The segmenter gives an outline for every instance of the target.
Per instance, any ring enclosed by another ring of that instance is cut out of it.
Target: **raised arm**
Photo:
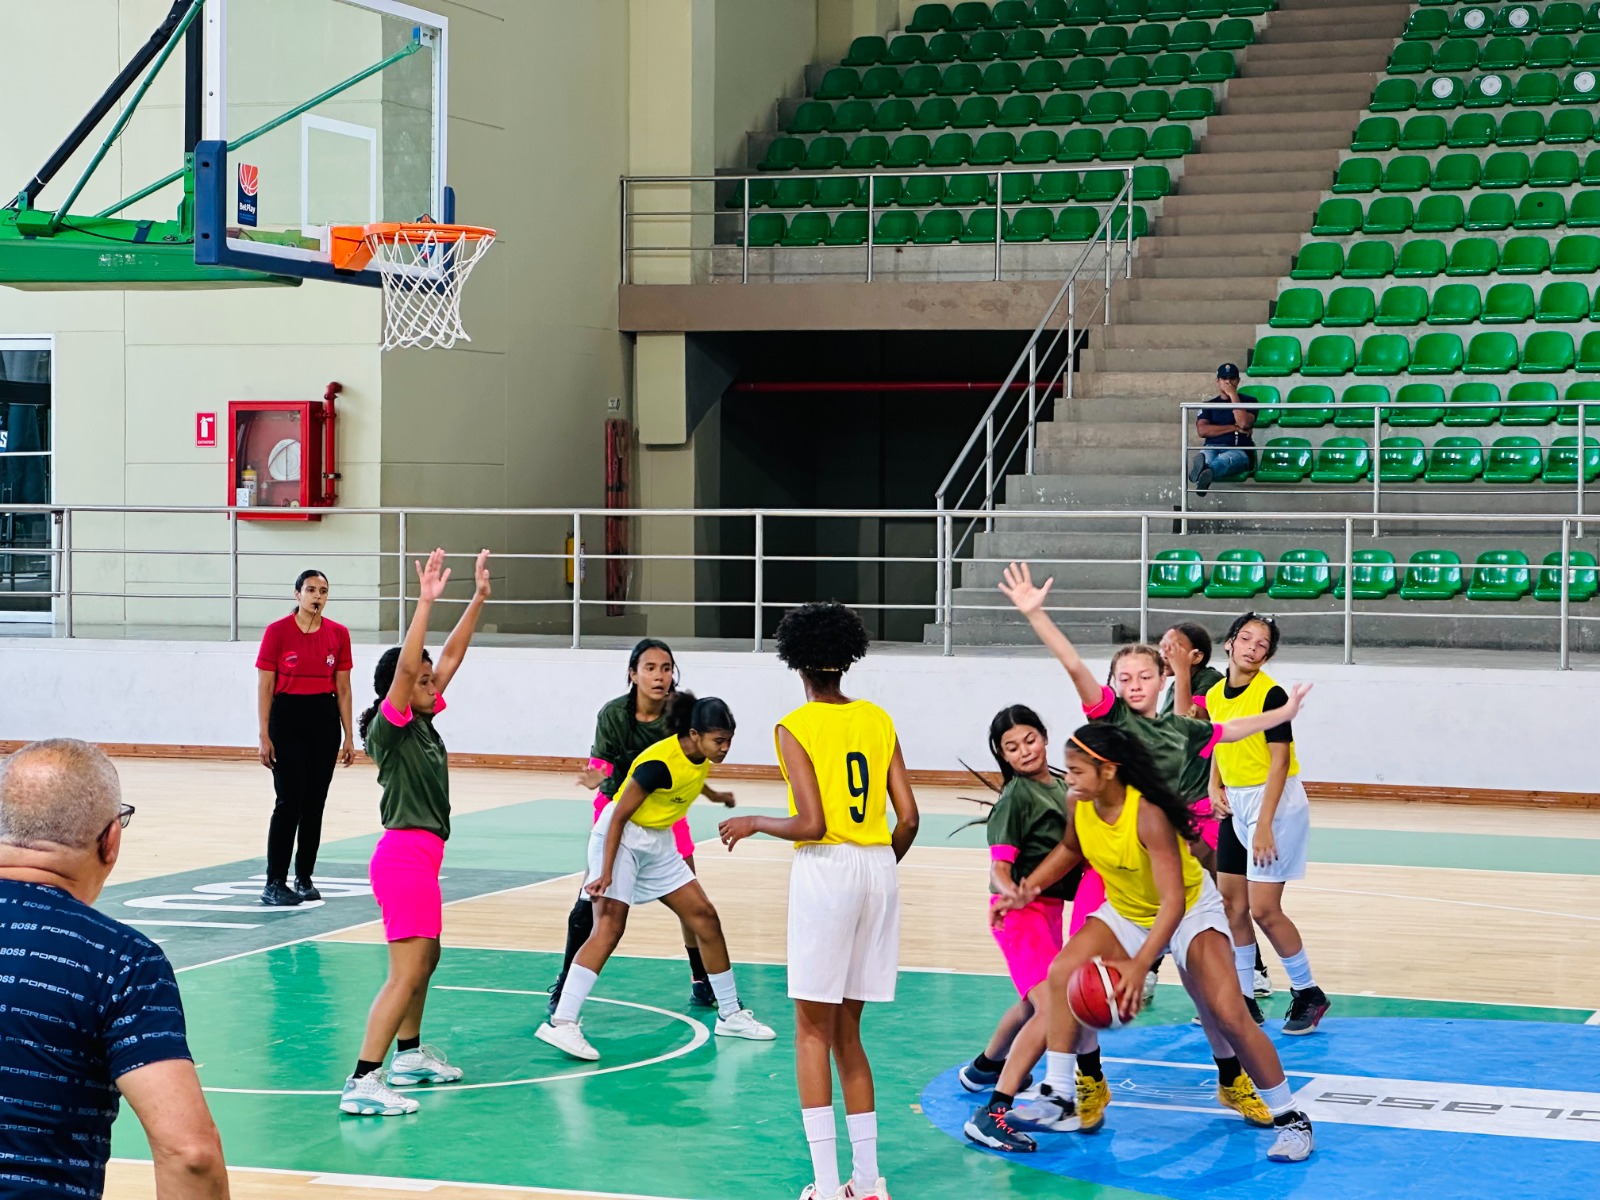
[[[432,605],[442,593],[451,573],[450,569],[444,566],[444,551],[437,547],[424,563],[414,563],[418,579],[419,595],[386,699],[391,708],[400,713],[409,712],[413,688],[421,670],[423,652]]]
[[[474,595],[446,641],[434,670],[434,680],[439,691],[443,692],[460,666],[467,652],[484,604],[491,594],[488,564],[490,553],[488,549],[483,549],[478,554],[475,566],[475,588]]]
[[[777,744],[785,775],[788,780],[796,811],[793,815],[785,817],[744,816],[728,818],[719,824],[719,837],[730,852],[741,840],[759,833],[793,842],[819,841],[827,832],[819,785],[812,760],[796,738],[785,726],[777,727]]]
[[[897,738],[890,767],[887,787],[889,800],[895,811],[897,824],[892,834],[892,844],[897,861],[903,860],[911,847],[919,830],[920,818],[918,807],[912,790],[899,743]]]
[[[1302,706],[1304,698],[1312,688],[1312,683],[1294,684],[1289,690],[1287,702],[1281,706],[1254,716],[1236,718],[1220,724],[1221,735],[1218,741],[1232,743],[1277,727],[1297,716]]]
[[[155,1062],[124,1073],[116,1079],[116,1085],[136,1113],[150,1145],[154,1163],[156,1200],[228,1200],[229,1186],[220,1137],[207,1106],[194,1065],[187,1058]]]
[[[999,589],[1025,617],[1042,643],[1051,651],[1069,674],[1084,706],[1098,705],[1102,698],[1102,685],[1083,661],[1072,643],[1043,610],[1044,603],[1053,584],[1053,576],[1042,585],[1034,585],[1028,564],[1011,563],[1005,570]]]

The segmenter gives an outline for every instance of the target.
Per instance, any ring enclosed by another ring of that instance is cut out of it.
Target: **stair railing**
[[[1114,271],[1130,279],[1134,247],[1133,170],[1126,166],[1123,186],[1075,263],[936,492],[938,556],[937,611],[943,630],[945,654],[952,653],[953,594],[956,559],[967,549],[981,521],[984,533],[994,530],[994,514],[1009,471],[1021,455],[1023,474],[1033,474],[1039,414],[1052,395],[1070,401],[1074,395],[1073,378],[1077,352],[1088,329],[1096,322],[1111,324]],[[1094,276],[1100,262],[1090,266],[1097,254],[1103,259],[1103,281],[1097,295],[1090,295],[1087,313],[1078,312],[1078,287]],[[981,514],[964,516],[960,524],[950,513]],[[1116,217],[1123,217],[1119,231]]]

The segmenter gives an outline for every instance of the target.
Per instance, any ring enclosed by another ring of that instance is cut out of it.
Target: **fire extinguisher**
[[[568,586],[574,586],[575,580],[582,581],[586,576],[586,541],[577,544],[576,558],[574,554],[574,534],[569,530],[564,543],[565,565],[565,581]]]

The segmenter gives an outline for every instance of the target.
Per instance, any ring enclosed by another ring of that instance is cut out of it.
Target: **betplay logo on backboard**
[[[240,226],[256,227],[258,222],[258,205],[259,167],[241,162],[239,166],[238,193],[238,222]]]

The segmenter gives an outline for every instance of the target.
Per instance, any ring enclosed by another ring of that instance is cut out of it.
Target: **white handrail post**
[[[1134,238],[1134,218],[1135,210],[1131,168],[1128,181],[1127,219],[1124,279],[1131,279],[1132,257]]]
[[[1110,317],[1112,278],[1112,262],[1114,243],[1114,206],[1106,213],[1105,270],[1104,291],[1102,299],[1102,324],[1106,326],[1110,325]]]
[[[581,648],[581,622],[582,590],[584,567],[582,549],[581,511],[575,510],[573,514],[572,553],[571,565],[573,576],[573,588],[571,618],[571,648],[576,649]]]
[[[996,188],[995,213],[996,217],[995,250],[994,281],[999,282],[1002,277],[1002,247],[1003,243],[1002,234],[1003,214],[1001,191],[1003,184],[1003,173],[997,169],[995,176]]]
[[[1034,457],[1036,445],[1036,423],[1038,407],[1037,394],[1037,342],[1033,341],[1028,345],[1028,378],[1027,395],[1028,409],[1027,438],[1025,460],[1025,474],[1032,476],[1034,472]]]
[[[1375,517],[1381,512],[1381,455],[1380,451],[1382,410],[1380,406],[1375,405],[1373,412],[1373,437],[1372,450],[1373,460],[1372,478],[1373,482],[1372,491],[1373,512]],[[1375,518],[1373,532],[1375,538],[1378,533],[1378,525]]]
[[[742,284],[749,284],[750,250],[750,188],[753,181],[747,178],[740,182],[742,201],[742,235],[741,240],[743,249],[742,260]]]
[[[1573,572],[1569,564],[1570,552],[1571,522],[1563,518],[1561,533],[1560,562],[1560,593],[1559,670],[1570,670],[1570,578]]]
[[[875,176],[869,173],[866,178],[867,182],[867,223],[866,258],[866,283],[872,283],[874,279],[875,253]]]
[[[1188,494],[1187,407],[1181,404],[1179,409],[1180,431],[1180,469],[1179,473],[1180,495],[1180,515],[1179,530],[1180,534],[1186,536],[1188,532],[1187,514],[1188,510]],[[1198,452],[1203,454],[1203,449]]]
[[[621,183],[620,219],[621,227],[619,233],[619,279],[621,284],[627,285],[629,281],[628,262],[628,219],[629,197],[629,180],[627,176],[622,176]]]
[[[1075,316],[1075,283],[1068,283],[1068,329],[1065,373],[1066,377],[1065,398],[1070,401],[1074,396],[1074,387],[1076,339]]]
[[[1346,516],[1344,523],[1344,576],[1345,588],[1343,618],[1343,661],[1345,665],[1353,664],[1353,603],[1354,591],[1353,568],[1353,517]]]
[[[1586,425],[1586,404],[1579,402],[1577,416],[1577,463],[1576,480],[1577,514],[1578,518],[1577,535],[1580,539],[1584,536],[1585,496],[1585,478],[1587,462]]]
[[[239,565],[238,516],[236,512],[229,515],[229,561],[230,601],[229,642],[237,642],[239,637]]]
[[[945,657],[953,656],[953,569],[954,565],[953,518],[949,513],[942,513],[941,520],[944,528],[942,573],[943,579],[944,612],[943,635],[943,653]]]
[[[406,570],[407,548],[407,513],[403,511],[398,514],[397,552],[398,558],[397,591],[398,609],[397,637],[401,642],[405,638],[407,626],[407,574]]]
[[[763,646],[764,568],[764,514],[757,512],[754,517],[754,579],[753,602],[754,620],[753,653],[761,653]]]
[[[992,411],[986,420],[985,495],[984,510],[992,515],[994,505],[995,429]],[[993,532],[993,519],[991,515],[985,517],[985,532]]]
[[[59,584],[62,595],[64,636],[69,639],[74,637],[72,562],[72,509],[63,509],[60,531],[60,552]]]
[[[1148,576],[1150,519],[1147,513],[1140,516],[1140,563],[1136,584],[1139,596],[1139,641],[1146,644],[1149,640],[1149,597],[1147,583]]]

